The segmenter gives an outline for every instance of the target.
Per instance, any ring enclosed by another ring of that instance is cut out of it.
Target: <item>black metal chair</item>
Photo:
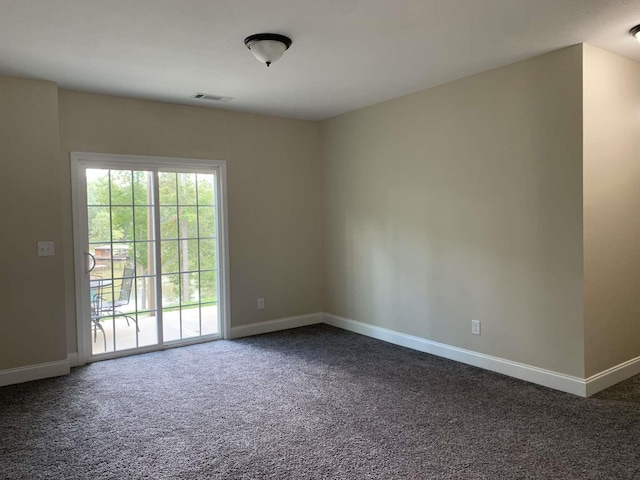
[[[133,317],[117,309],[129,304],[133,287],[134,276],[135,270],[133,266],[127,265],[124,269],[120,289],[114,293],[114,301],[106,301],[100,296],[96,306],[96,316],[98,320],[103,318],[120,316],[125,317],[128,326],[130,320],[135,323],[137,331],[140,331],[138,327],[137,320]]]
[[[106,333],[104,329],[100,322],[101,317],[97,316],[97,312],[92,309],[91,316],[92,323],[94,332],[94,344],[97,340],[97,331],[100,330],[103,336],[104,348],[105,353],[107,349]]]
[[[105,353],[107,349],[106,333],[100,322],[99,309],[101,298],[100,293],[104,285],[104,281],[101,275],[92,275],[90,278],[91,311],[91,318],[94,335],[94,342],[97,342],[97,332],[99,329],[102,333]]]

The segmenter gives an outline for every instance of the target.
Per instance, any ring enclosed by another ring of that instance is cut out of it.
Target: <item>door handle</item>
[[[88,261],[87,264],[85,267],[85,273],[90,273],[94,269],[96,265],[96,261],[95,256],[88,252],[85,252],[88,260],[90,258],[92,262],[90,267],[88,267]]]

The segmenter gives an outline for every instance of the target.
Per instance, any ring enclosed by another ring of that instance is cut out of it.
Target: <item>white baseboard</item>
[[[460,362],[583,397],[592,395],[640,373],[640,356],[585,379],[564,374],[456,347],[326,313],[314,313],[310,314],[254,323],[231,328],[231,339],[323,323],[408,348]],[[70,368],[79,365],[77,353],[70,353],[66,360],[4,370],[0,370],[0,387],[13,384],[69,374]]]
[[[618,365],[592,376],[586,379],[586,395],[590,396],[612,386],[633,376],[640,374],[640,357],[635,358]]]
[[[432,341],[380,327],[325,313],[323,317],[323,322],[330,325],[394,344],[431,354],[499,373],[583,397],[587,395],[586,383],[584,379],[484,354]]]
[[[233,339],[283,330],[322,323],[323,313],[314,313],[305,315],[291,317],[254,323],[231,328],[230,338]]]
[[[68,360],[60,360],[62,361],[51,362],[10,369],[0,370],[0,387],[8,385],[20,383],[47,378],[69,374],[70,370],[70,365]]]
[[[68,354],[67,358],[71,368],[75,367],[80,366],[79,358],[79,354],[77,352],[73,352]]]

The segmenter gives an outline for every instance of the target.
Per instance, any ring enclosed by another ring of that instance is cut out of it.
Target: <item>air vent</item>
[[[203,100],[219,102],[228,102],[234,99],[232,98],[234,97],[229,97],[214,95],[203,93],[196,93],[193,97],[193,98]]]

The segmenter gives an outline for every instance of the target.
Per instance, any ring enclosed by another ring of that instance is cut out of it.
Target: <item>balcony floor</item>
[[[119,351],[135,348],[154,345],[158,344],[157,327],[157,317],[148,315],[138,315],[137,345],[135,323],[129,321],[129,326],[124,316],[103,318],[100,323],[105,331],[106,341],[106,351],[103,335],[99,328],[95,334],[92,327],[92,355],[108,352]],[[163,333],[165,342],[219,333],[218,322],[218,309],[216,305],[202,306],[202,332],[200,332],[200,308],[188,308],[181,311],[177,310],[163,312]],[[135,318],[135,312],[125,312],[131,315]],[[114,330],[115,332],[115,350],[114,347]]]

